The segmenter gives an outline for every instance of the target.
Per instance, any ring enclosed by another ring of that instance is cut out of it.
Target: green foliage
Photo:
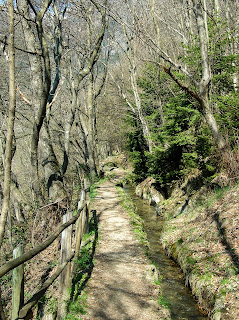
[[[169,301],[161,295],[159,295],[158,298],[158,303],[160,306],[164,306],[166,308],[170,308],[171,305]]]
[[[65,320],[77,320],[82,319],[78,317],[81,315],[83,315],[87,313],[87,295],[85,291],[83,291],[77,298],[75,301],[71,301],[68,307],[68,313],[64,319]]]
[[[234,43],[233,35],[228,32],[228,27],[227,22],[219,19],[215,22],[209,20],[209,58],[211,63],[211,67],[213,76],[212,81],[212,85],[214,93],[221,94],[227,94],[233,90],[233,80],[232,76],[238,69],[239,55],[234,54],[232,50]]]
[[[127,139],[127,146],[126,146],[130,153],[130,158],[133,164],[135,177],[136,177],[136,181],[140,181],[146,178],[146,171],[147,173],[146,164],[146,157],[144,151],[148,149],[147,148],[144,140],[142,131],[137,122],[138,121],[131,121],[131,130],[128,134]]]
[[[205,179],[215,174],[220,168],[217,156],[217,151],[214,145],[211,133],[198,109],[197,102],[179,88],[177,84],[155,64],[149,64],[144,67],[143,74],[138,80],[138,84],[141,93],[142,111],[149,127],[151,136],[154,146],[153,151],[149,153],[143,135],[139,120],[132,117],[128,122],[130,129],[128,135],[128,148],[134,168],[135,180],[141,181],[148,176],[153,176],[162,188],[169,186],[176,180],[182,179],[194,169],[199,169]],[[239,55],[235,54],[234,45],[235,40],[233,34],[230,34],[227,22],[218,19],[208,20],[209,35],[209,62],[211,67],[212,79],[210,86],[210,103],[213,109],[215,117],[224,135],[234,149],[238,149],[239,111],[239,97],[233,86],[233,77],[238,70],[239,62]],[[181,45],[184,53],[180,58],[194,76],[194,80],[200,81],[202,73],[199,40],[198,35],[191,35],[191,41],[187,44]],[[174,75],[181,81],[190,87],[191,85],[183,73],[174,71]]]
[[[148,159],[148,174],[153,176],[160,185],[163,186],[169,184],[173,181],[179,179],[192,168],[197,167],[198,161],[198,155],[196,151],[196,147],[197,139],[195,134],[196,128],[195,130],[196,125],[200,123],[201,118],[199,113],[193,106],[184,93],[182,93],[174,97],[172,97],[167,104],[163,107],[165,120],[165,124],[158,129],[156,138],[157,144],[151,154],[147,153]]]
[[[208,131],[202,123],[202,119],[201,115],[185,92],[181,92],[177,87],[174,88],[176,95],[168,95],[161,111],[157,108],[153,108],[156,97],[155,92],[152,96],[150,101],[150,95],[157,86],[152,84],[153,78],[149,77],[150,81],[146,81],[147,73],[139,83],[143,90],[142,97],[146,109],[147,102],[150,106],[146,112],[148,114],[147,119],[154,143],[153,151],[149,153],[145,145],[142,133],[138,124],[133,123],[134,126],[128,136],[129,138],[128,147],[134,168],[134,173],[138,177],[135,179],[141,181],[148,176],[153,176],[161,187],[166,187],[174,181],[182,178],[186,175],[191,172],[192,168],[197,168],[203,171],[207,175],[212,175],[215,171],[215,164],[210,159],[204,160],[212,154],[213,149]],[[163,112],[164,116],[163,123],[159,112]],[[154,81],[159,82],[160,77]],[[152,69],[148,68],[147,72]],[[153,74],[155,73],[153,68]]]

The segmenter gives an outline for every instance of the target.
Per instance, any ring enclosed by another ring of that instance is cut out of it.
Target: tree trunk
[[[203,114],[209,129],[210,129],[211,132],[215,142],[221,154],[223,154],[226,150],[228,147],[223,136],[220,132],[220,129],[217,123],[212,111],[207,97],[205,97],[201,102],[201,106],[203,110]]]
[[[14,132],[15,111],[16,105],[15,77],[15,63],[14,40],[14,13],[13,2],[12,0],[8,0],[8,8],[9,30],[9,108],[8,125],[6,141],[6,145],[4,165],[4,175],[3,198],[3,202],[1,215],[0,220],[0,247],[2,244],[9,207],[10,195],[11,176],[12,154],[12,147]]]
[[[51,3],[51,0],[47,0],[43,1],[41,9],[38,12],[34,11],[35,14],[36,24],[31,23],[32,18],[29,12],[29,3],[25,0],[19,0],[18,4],[20,12],[25,17],[21,20],[27,51],[36,53],[34,54],[28,53],[31,75],[31,82],[33,93],[32,106],[34,110],[34,117],[32,130],[31,145],[32,188],[34,192],[35,201],[42,203],[42,196],[38,171],[38,152],[40,133],[46,113],[46,108],[50,94],[51,80],[51,72],[48,46],[42,23],[43,22],[43,18]],[[39,45],[41,50],[40,55],[38,49]]]
[[[203,8],[200,0],[193,0],[194,7],[194,11],[196,18],[198,32],[199,36],[201,61],[202,73],[201,80],[199,84],[199,94],[201,110],[206,120],[208,126],[211,131],[214,138],[216,145],[222,155],[226,148],[229,148],[224,138],[220,132],[220,129],[217,123],[213,114],[212,109],[209,102],[209,84],[211,80],[211,74],[209,62],[208,57],[208,42],[207,33],[205,27],[206,23],[205,22],[205,17],[203,14]]]
[[[143,114],[142,110],[141,101],[138,91],[137,83],[136,68],[136,67],[133,61],[133,66],[131,70],[131,83],[134,95],[136,107],[137,109],[137,114],[139,119],[139,123],[142,129],[144,138],[146,142],[150,153],[152,153],[153,144],[150,132],[148,126],[148,124]]]
[[[88,88],[87,97],[87,101],[88,121],[88,134],[87,138],[88,144],[87,142],[88,148],[88,158],[89,156],[88,163],[91,177],[97,176],[97,171],[95,158],[96,152],[96,143],[95,139],[96,129],[95,125],[96,119],[95,101],[94,96],[94,82],[93,71],[91,71],[88,81],[88,85],[87,90]]]
[[[65,198],[66,194],[63,187],[63,178],[60,170],[60,166],[56,157],[51,140],[48,125],[46,120],[45,122],[42,131],[40,143],[41,154],[42,162],[42,166],[44,170],[45,181],[47,188],[47,193],[48,198],[52,201],[56,201],[56,199]]]
[[[38,147],[39,135],[42,123],[44,116],[44,112],[39,113],[40,107],[41,102],[40,102],[43,90],[43,74],[41,58],[40,54],[28,54],[29,63],[30,69],[30,74],[32,93],[32,105],[34,116],[32,131],[31,144],[31,165],[32,187],[34,200],[40,202],[42,197],[41,192],[39,180],[38,167]],[[32,52],[38,52],[38,46],[36,41],[36,37],[34,33],[31,21],[28,4],[26,0],[18,0],[18,6],[20,13],[26,18],[22,18],[21,21],[24,38],[27,51]]]

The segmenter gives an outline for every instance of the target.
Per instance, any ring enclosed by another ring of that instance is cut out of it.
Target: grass
[[[71,301],[69,305],[68,313],[64,319],[65,320],[77,320],[82,319],[78,317],[81,315],[83,315],[87,313],[87,294],[84,290],[77,298],[75,301]]]
[[[189,280],[192,291],[198,299],[203,310],[211,312],[214,315],[222,313],[227,313],[228,319],[235,319],[233,312],[237,297],[239,288],[238,281],[238,271],[232,258],[236,253],[235,241],[238,237],[236,229],[237,222],[238,194],[237,187],[226,187],[216,189],[199,194],[192,198],[191,203],[186,214],[168,220],[165,223],[162,235],[162,242],[169,255],[171,255],[179,264]],[[174,199],[171,200],[173,204]]]
[[[144,230],[144,225],[143,221],[139,216],[136,211],[135,207],[132,200],[129,195],[127,195],[123,188],[119,187],[117,187],[117,189],[121,205],[126,211],[128,214],[130,218],[130,222],[133,228],[133,229],[135,236],[139,243],[143,248],[147,256],[149,252],[149,243],[147,239],[147,235],[145,231]]]
[[[159,295],[158,298],[158,302],[159,306],[163,306],[165,308],[169,309],[171,305],[169,301],[166,301],[168,300],[161,295]]]
[[[82,245],[79,257],[75,262],[76,264],[76,271],[72,281],[72,287],[70,295],[71,297],[68,303],[67,311],[67,315],[64,320],[79,320],[80,315],[83,315],[87,313],[87,293],[85,287],[87,283],[90,278],[92,270],[94,265],[93,260],[95,249],[97,243],[98,237],[98,230],[95,213],[89,224],[89,233],[84,235],[82,241],[83,245]]]
[[[100,178],[102,179],[97,179],[90,187],[90,200],[91,202],[94,201],[94,200],[97,195],[97,187],[101,184],[108,180],[108,178]]]

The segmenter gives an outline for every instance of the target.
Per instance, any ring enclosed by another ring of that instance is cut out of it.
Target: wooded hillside
[[[0,202],[1,206],[0,227],[1,265],[12,258],[12,250],[18,243],[25,243],[29,249],[46,238],[68,209],[74,210],[86,178],[92,183],[101,175],[101,161],[114,152],[125,152],[133,163],[134,171],[133,180],[138,183],[150,176],[154,177],[157,187],[165,198],[169,197],[175,184],[180,184],[189,175],[197,177],[200,184],[233,185],[239,178],[239,142],[238,138],[239,122],[239,19],[239,3],[232,0],[141,0],[137,1],[77,0],[62,1],[52,0],[19,0],[15,3],[9,0],[0,3],[0,156]]]

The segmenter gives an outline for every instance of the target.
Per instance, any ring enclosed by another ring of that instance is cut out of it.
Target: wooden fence
[[[72,212],[69,212],[63,216],[63,224],[56,230],[42,243],[25,253],[23,253],[23,247],[21,245],[14,249],[13,254],[13,259],[0,267],[0,278],[2,277],[10,271],[13,270],[13,274],[12,278],[13,282],[12,291],[12,311],[11,318],[12,320],[21,319],[30,319],[34,316],[32,310],[39,300],[58,277],[59,277],[59,295],[57,317],[58,319],[62,319],[66,313],[66,302],[70,297],[70,293],[72,274],[75,270],[75,266],[71,262],[73,258],[77,259],[80,253],[81,242],[83,234],[88,232],[89,216],[89,189],[85,184],[85,188],[81,193],[81,198],[78,204],[77,214],[74,217]],[[60,264],[54,274],[44,282],[40,289],[24,304],[24,263],[30,260],[51,245],[59,236],[61,234],[61,245]],[[75,240],[74,251],[72,248],[72,227],[76,222],[75,235]],[[4,310],[0,298],[0,320],[5,320]]]

